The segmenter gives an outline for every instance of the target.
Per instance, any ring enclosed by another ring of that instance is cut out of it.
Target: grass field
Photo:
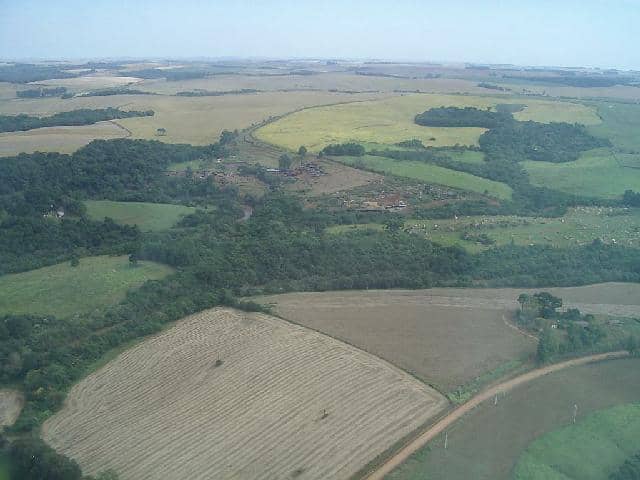
[[[519,103],[521,99],[510,100],[491,97],[452,95],[414,94],[379,100],[313,108],[294,113],[258,129],[255,135],[262,140],[295,151],[299,145],[304,145],[312,151],[318,151],[328,144],[352,141],[373,144],[390,144],[415,138],[430,146],[477,145],[478,139],[484,130],[480,128],[424,127],[414,123],[415,115],[431,108],[442,106],[470,106],[480,108],[494,107],[498,103]],[[572,103],[527,99],[528,108],[519,113],[517,118],[523,120],[533,119],[538,121],[567,120],[594,125],[600,121],[593,107]]]
[[[608,244],[614,243],[630,247],[640,248],[640,209],[623,209],[599,207],[579,207],[570,210],[565,216],[558,218],[548,218],[505,216],[480,216],[460,217],[456,219],[421,220],[406,220],[405,227],[411,231],[443,245],[459,245],[472,252],[480,251],[492,247],[480,243],[476,240],[464,240],[465,235],[477,236],[485,234],[499,246],[513,243],[517,245],[549,245],[559,247],[565,247],[590,244],[594,239],[599,239]],[[339,226],[332,229],[349,230],[351,226]]]
[[[0,452],[0,480],[11,480],[10,478],[9,465],[9,460],[4,454]]]
[[[120,95],[100,97],[77,97],[70,99],[51,98],[41,99],[25,99],[0,101],[0,114],[13,114],[50,115],[62,111],[68,111],[81,108],[95,108],[118,107],[127,110],[152,110],[156,113],[152,117],[121,119],[116,122],[129,130],[133,138],[153,139],[171,143],[188,143],[196,145],[208,144],[217,141],[222,130],[242,129],[261,122],[271,117],[281,115],[305,107],[330,104],[361,99],[380,98],[379,94],[346,94],[309,91],[311,92],[272,92],[250,95],[232,95],[213,97],[182,97],[155,95]],[[69,140],[65,141],[64,135],[56,140],[55,148],[67,151],[77,148],[78,140],[73,138],[73,130],[69,130]],[[24,140],[18,139],[13,143],[7,140],[2,148],[6,151],[15,151],[23,148]],[[166,135],[159,137],[155,133],[159,127],[166,128]],[[36,144],[46,147],[48,141],[41,141]],[[96,132],[95,138],[103,138]]]
[[[120,202],[104,200],[96,201],[89,200],[85,202],[88,214],[92,219],[101,220],[106,217],[112,218],[117,223],[132,225],[138,225],[142,231],[154,231],[165,230],[172,227],[184,216],[195,212],[196,208],[179,205],[167,204],[159,204],[139,202]]]
[[[36,151],[70,153],[96,139],[108,139],[119,138],[129,136],[128,132],[113,122],[100,122],[95,124],[85,126],[47,127],[21,132],[0,133],[0,156],[9,156],[21,153],[32,153]]]
[[[532,442],[520,458],[514,472],[514,480],[604,480],[628,459],[639,451],[640,427],[640,403],[617,406],[592,413],[579,422],[548,433]]]
[[[99,307],[116,303],[123,299],[129,289],[138,287],[148,280],[163,278],[172,272],[171,268],[157,263],[144,261],[136,267],[130,266],[127,256],[98,256],[81,258],[78,267],[71,267],[69,262],[21,273],[0,276],[0,313],[52,315],[66,317],[88,312]]]
[[[399,161],[389,158],[369,155],[358,157],[336,157],[336,160],[355,166],[361,165],[375,171],[419,180],[427,182],[475,192],[488,195],[502,199],[510,199],[512,194],[512,189],[506,184],[486,179],[466,173],[422,162],[412,161]]]
[[[143,478],[264,478],[347,479],[370,460],[444,408],[446,401],[437,392],[380,359],[323,335],[266,315],[243,313],[226,309],[212,309],[181,320],[172,328],[128,350],[72,388],[63,409],[44,423],[42,437],[57,450],[78,461],[87,475],[111,468],[124,480]]]
[[[443,449],[444,435],[437,438],[414,455],[398,469],[388,476],[388,480],[416,480],[420,479],[439,480],[512,480],[514,468],[519,458],[532,441],[544,434],[570,424],[574,410],[573,406],[578,403],[578,420],[597,410],[637,401],[640,397],[640,359],[625,359],[571,368],[545,376],[518,388],[499,398],[496,406],[492,401],[483,404],[448,430],[448,449]],[[573,444],[578,448],[585,444]],[[564,445],[565,450],[573,445]],[[590,460],[584,459],[585,464]]]
[[[610,139],[615,146],[624,150],[633,150],[640,151],[640,138],[638,134],[640,127],[640,105],[636,104],[614,103],[607,103],[602,102],[594,104],[597,108],[598,113],[603,120],[601,124],[589,127],[589,129],[593,134]]]
[[[525,359],[535,351],[535,342],[506,325],[502,315],[508,316],[511,303],[490,302],[483,299],[467,299],[465,290],[442,292],[433,296],[430,291],[377,290],[373,291],[298,293],[256,298],[259,303],[275,304],[275,311],[284,318],[300,323],[346,341],[389,361],[444,391],[449,393],[481,376],[501,368],[507,363]]]
[[[540,186],[544,186],[572,194],[604,198],[613,198],[620,197],[626,189],[640,190],[640,169],[627,167],[623,165],[639,161],[640,154],[632,155],[625,155],[615,154],[607,149],[597,149],[585,153],[576,161],[564,163],[553,163],[533,161],[521,162],[528,173],[532,184]]]

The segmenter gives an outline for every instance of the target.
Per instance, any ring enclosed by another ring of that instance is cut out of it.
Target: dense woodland
[[[636,454],[627,460],[620,466],[618,470],[613,473],[609,476],[609,480],[640,480],[640,453]]]
[[[25,131],[38,128],[61,126],[72,126],[89,125],[102,121],[155,115],[153,111],[124,111],[117,108],[110,107],[105,109],[81,109],[58,113],[48,117],[39,117],[22,114],[18,115],[0,115],[0,132],[6,132]]]
[[[488,110],[481,110],[471,107],[460,108],[452,107],[436,107],[419,114],[415,118],[415,123],[424,126],[447,127],[469,127],[494,128],[505,122],[509,122],[512,117],[508,114]]]

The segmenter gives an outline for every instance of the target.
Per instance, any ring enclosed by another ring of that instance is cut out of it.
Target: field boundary
[[[381,480],[399,466],[413,454],[424,446],[451,425],[481,404],[495,395],[507,392],[519,386],[541,377],[570,367],[629,357],[629,351],[616,351],[600,354],[585,356],[538,368],[488,388],[471,399],[467,402],[451,411],[434,423],[425,431],[379,466],[368,473],[364,472],[360,477],[366,480]]]

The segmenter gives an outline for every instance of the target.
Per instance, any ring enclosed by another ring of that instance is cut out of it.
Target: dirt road
[[[628,351],[619,351],[588,356],[566,361],[536,369],[487,389],[452,411],[407,445],[378,468],[366,477],[366,480],[381,480],[388,474],[406,460],[414,453],[442,432],[449,426],[483,402],[494,397],[495,395],[506,392],[518,386],[548,374],[570,367],[611,359],[622,358],[628,356]]]

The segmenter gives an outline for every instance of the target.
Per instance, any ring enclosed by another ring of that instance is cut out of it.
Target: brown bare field
[[[391,365],[367,353],[326,336],[270,316],[243,313],[227,309],[214,309],[185,318],[172,328],[128,350],[72,388],[63,409],[43,424],[42,436],[52,447],[76,460],[88,475],[113,468],[123,480],[181,478],[198,479],[255,478],[345,479],[404,436],[422,425],[445,407],[447,401],[435,391]]]
[[[536,342],[505,323],[508,310],[505,305],[479,302],[472,298],[433,295],[429,290],[371,290],[343,292],[297,293],[255,298],[260,303],[275,304],[275,311],[284,318],[320,331],[350,343],[385,359],[445,391],[450,391],[513,360],[523,360],[535,352]]]
[[[96,139],[111,139],[129,136],[128,132],[114,122],[100,122],[92,125],[80,126],[47,127],[21,132],[0,133],[0,156],[8,156],[20,153],[32,153],[36,151],[70,153]]]
[[[381,180],[384,176],[374,173],[368,172],[350,167],[334,162],[325,160],[318,163],[327,175],[316,177],[302,175],[296,178],[296,182],[289,187],[292,191],[303,191],[315,195],[329,194],[369,184]]]
[[[0,389],[0,431],[3,427],[12,425],[20,414],[24,401],[22,394],[18,391],[9,389]]]

